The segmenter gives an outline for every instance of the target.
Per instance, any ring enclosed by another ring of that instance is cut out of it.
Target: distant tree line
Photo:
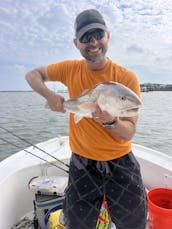
[[[148,83],[144,83],[139,86],[141,86],[141,90],[142,92],[155,91],[172,91],[172,84],[162,84]]]

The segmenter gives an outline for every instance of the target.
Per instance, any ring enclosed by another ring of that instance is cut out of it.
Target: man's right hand
[[[47,107],[49,108],[53,111],[65,113],[66,111],[64,108],[63,104],[64,100],[64,96],[63,98],[62,96],[57,94],[53,92],[51,92],[53,93],[46,98],[47,100],[46,108]]]
[[[45,81],[49,81],[47,70],[47,68],[48,67],[44,66],[42,67],[41,67],[34,69],[26,74],[26,79],[33,90],[37,92],[41,95],[47,100],[47,105],[45,105],[53,111],[62,112],[66,112],[63,105],[64,99],[63,97],[57,94],[51,90],[45,85]]]

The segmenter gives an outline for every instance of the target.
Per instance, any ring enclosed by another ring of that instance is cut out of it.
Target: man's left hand
[[[92,114],[93,119],[97,122],[102,123],[110,123],[114,121],[115,119],[116,118],[112,116],[106,111],[102,111],[98,105],[97,104],[96,109]]]

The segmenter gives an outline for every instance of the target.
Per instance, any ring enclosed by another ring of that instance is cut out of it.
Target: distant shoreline
[[[157,91],[172,91],[172,84],[166,84],[150,83],[142,83],[140,84],[141,90],[142,92]],[[0,92],[33,92],[33,90],[0,90]],[[55,88],[55,91],[61,93],[67,93],[68,91],[66,90]]]
[[[33,92],[33,90],[0,90],[0,92]]]
[[[141,88],[142,93],[143,92],[156,91],[172,91],[172,84],[157,84],[147,83],[143,83],[145,84],[140,84]]]
[[[21,93],[25,92],[23,93],[28,92],[34,92],[34,90],[0,90],[0,94],[2,92],[8,93],[6,92],[23,92]],[[66,93],[69,91],[65,90],[56,90],[56,92],[61,93]]]

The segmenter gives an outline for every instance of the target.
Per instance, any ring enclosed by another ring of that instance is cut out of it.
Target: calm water
[[[68,135],[68,114],[56,113],[44,108],[45,100],[40,96],[34,92],[0,92],[0,126],[8,129],[18,135],[28,140],[34,144],[61,135]],[[133,142],[159,150],[167,154],[172,155],[172,92],[151,92],[147,93],[143,93],[142,96],[143,106],[141,111],[136,134],[133,140]],[[1,160],[27,146],[28,145],[12,136],[1,129],[0,130],[0,137],[5,139],[18,145],[18,148],[15,147],[0,140],[0,160]],[[61,94],[66,98],[68,98],[68,94],[66,93]]]

